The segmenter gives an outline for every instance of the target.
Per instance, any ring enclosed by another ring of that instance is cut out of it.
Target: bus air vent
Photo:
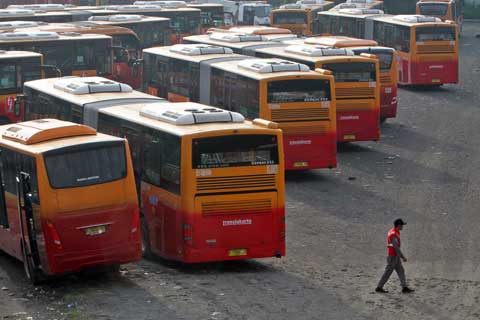
[[[363,6],[362,4],[354,3],[341,3],[329,10],[332,11],[337,11],[343,9],[351,9],[362,8]]]
[[[265,41],[263,37],[259,35],[244,34],[240,34],[218,33],[212,33],[208,36],[211,40],[215,40],[232,43],[245,42]]]
[[[157,10],[161,10],[161,6],[155,5],[141,5],[143,6],[137,5],[124,5],[122,6],[107,6],[106,8],[107,10],[126,11],[140,11]]]
[[[55,139],[84,135],[96,135],[96,130],[90,127],[70,122],[53,119],[43,119],[41,120],[36,120],[8,125],[5,130],[1,133],[3,139],[7,139],[28,145]]]
[[[280,6],[280,9],[288,9],[286,10],[293,9],[304,9],[305,7],[301,4],[296,3],[294,4],[287,4]]]
[[[0,36],[0,40],[8,40],[27,39],[58,39],[59,37],[58,33],[54,32],[9,32],[5,33],[1,33]]]
[[[296,4],[311,5],[319,5],[324,4],[324,0],[300,0],[296,2]]]
[[[65,10],[65,6],[62,4],[30,4],[28,5],[10,5],[6,8],[9,9],[24,9],[38,11],[60,11]]]
[[[398,21],[412,23],[432,22],[441,22],[441,19],[435,17],[422,15],[397,15],[393,17],[393,19]]]
[[[118,92],[132,92],[132,88],[128,85],[103,78],[99,77],[65,77],[58,80],[54,83],[54,88],[76,95],[97,93]]]
[[[4,10],[0,10],[0,16],[27,16],[34,15],[34,11],[30,10],[12,9],[8,9]]]
[[[117,22],[123,22],[121,21],[129,22],[138,21],[142,21],[142,16],[140,15],[112,15],[108,17],[108,21]]]
[[[186,2],[184,1],[136,1],[135,0],[134,5],[157,5],[159,6],[173,8],[178,7],[182,7],[186,6]]]
[[[291,71],[298,71],[305,72],[310,70],[308,66],[303,64],[298,63],[285,60],[277,59],[246,59],[248,60],[243,60],[238,63],[239,68],[241,68],[260,73],[286,72]]]
[[[377,9],[369,9],[361,8],[357,8],[355,9],[341,9],[340,8],[339,13],[342,13],[354,15],[369,15],[380,14],[384,14],[384,11]]]
[[[36,22],[26,21],[7,21],[3,22],[0,22],[0,30],[11,29],[26,28],[33,27],[37,27],[40,25]]]
[[[302,45],[293,45],[285,48],[285,52],[293,53],[302,55],[315,57],[326,56],[353,56],[354,52],[349,49],[335,48],[331,48],[324,46]]]
[[[219,46],[210,45],[202,44],[178,44],[171,47],[170,50],[172,52],[193,56],[197,55],[218,54],[229,54],[233,53],[232,49]]]
[[[176,125],[187,125],[207,123],[232,122],[242,122],[246,119],[241,114],[221,109],[190,102],[183,103],[165,104],[166,103],[156,104],[156,103],[147,105],[140,110],[140,115],[149,118],[170,123]]]
[[[362,4],[370,4],[374,2],[371,0],[347,0],[346,3]]]

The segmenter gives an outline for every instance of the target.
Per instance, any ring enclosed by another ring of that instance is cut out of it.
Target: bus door
[[[33,212],[31,186],[31,177],[29,173],[21,171],[16,176],[17,197],[18,205],[18,211],[23,260],[25,271],[30,280],[35,283],[40,263],[37,244],[35,224]]]
[[[171,83],[169,82],[167,70],[168,70],[167,62],[159,60],[157,60],[157,64],[156,69],[152,72],[156,72],[156,76],[151,77],[153,82],[153,80],[157,83],[152,88],[154,91],[156,88],[156,92],[150,93],[149,91],[148,93],[156,96],[164,98],[168,98],[168,95],[167,84]]]

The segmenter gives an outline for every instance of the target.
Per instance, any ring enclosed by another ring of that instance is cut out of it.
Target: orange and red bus
[[[291,60],[307,65],[313,70],[323,69],[331,71],[335,80],[336,114],[336,129],[338,142],[368,141],[377,141],[380,137],[380,113],[379,84],[379,63],[376,56],[362,53],[357,57],[350,49],[333,49],[325,46],[303,45],[292,45],[287,47],[280,47],[262,48],[255,50],[256,56],[266,58],[271,57]]]
[[[334,2],[319,0],[301,0],[294,4],[287,4],[283,5],[278,9],[272,10],[271,15],[271,26],[274,27],[283,28],[291,30],[293,33],[304,36],[310,36],[314,34],[312,27],[313,22],[318,12],[328,10],[334,6]]]
[[[326,13],[322,12],[318,14],[318,32],[367,39],[373,39],[383,46],[394,48],[399,56],[398,69],[398,83],[404,85],[425,85],[436,86],[444,84],[453,84],[458,83],[458,61],[459,57],[458,26],[453,22],[443,22],[438,18],[419,15],[399,15],[395,16],[374,14],[368,14],[364,11],[357,9]]]
[[[46,276],[60,275],[92,267],[111,266],[137,261],[141,258],[141,235],[138,203],[133,169],[127,140],[98,133],[90,127],[53,119],[43,119],[0,126],[0,171],[2,183],[0,187],[0,249],[23,262],[26,274],[30,281],[35,284]]]
[[[40,53],[20,51],[0,51],[0,124],[14,123],[23,120],[23,110],[20,104],[15,103],[17,94],[22,94],[23,90],[23,83],[27,81],[39,79],[42,77],[41,67],[43,64],[43,57]]]
[[[153,253],[167,259],[191,263],[285,256],[285,205],[284,166],[282,142],[282,133],[273,122],[258,119],[246,122],[241,114],[187,101],[186,103],[162,103],[146,105],[128,105],[111,107],[100,110],[98,116],[98,131],[127,138],[132,146],[132,155],[141,183],[143,251],[147,257]]]
[[[112,37],[100,34],[59,33],[44,31],[17,31],[0,33],[0,50],[34,51],[43,54],[45,64],[57,67],[63,75],[85,76],[96,75],[112,76]]]
[[[199,44],[152,48],[144,50],[144,91],[163,97],[167,97],[171,101],[191,101],[220,107],[240,113],[249,119],[259,118],[278,123],[284,134],[285,166],[286,170],[297,170],[321,168],[332,168],[336,166],[336,142],[335,93],[333,76],[326,72],[322,74],[311,71],[306,65],[278,59],[259,59],[233,54],[229,48]]]
[[[321,36],[319,37],[308,38],[303,41],[307,44],[323,45],[335,48],[348,48],[358,55],[362,53],[373,54],[378,58],[380,65],[380,117],[382,123],[388,118],[395,118],[397,113],[397,94],[398,90],[396,53],[393,48],[378,46],[377,42],[373,40],[369,40],[340,36]]]
[[[432,16],[439,18],[443,21],[447,21],[448,20],[456,22],[461,30],[463,18],[463,0],[419,0],[416,5],[416,13],[421,15]]]

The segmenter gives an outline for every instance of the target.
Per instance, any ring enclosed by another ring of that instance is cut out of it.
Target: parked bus
[[[87,12],[70,10],[72,11],[57,11],[49,12],[39,11],[37,12],[33,10],[25,9],[0,9],[0,21],[26,20],[27,21],[39,21],[55,23],[79,21],[87,20],[91,15]]]
[[[418,0],[383,0],[384,4],[384,9],[387,14],[399,15],[400,14],[414,14],[416,11],[416,4]]]
[[[277,46],[286,46],[280,41],[284,40],[295,39],[297,36],[290,34],[280,34],[264,35],[223,32],[215,32],[207,35],[198,35],[186,37],[182,40],[185,44],[203,44],[226,47],[232,50],[234,53],[250,55],[254,56],[254,49],[262,47]]]
[[[97,125],[97,114],[99,109],[116,105],[131,104],[146,104],[165,101],[163,99],[133,90],[130,86],[100,77],[63,77],[61,78],[51,78],[25,82],[23,99],[25,108],[25,120],[32,120],[46,118],[54,118],[62,120],[85,124],[94,127]]]
[[[209,28],[222,26],[225,25],[224,18],[224,6],[219,3],[205,3],[189,2],[186,7],[200,9],[201,11],[201,29],[200,33],[204,34]]]
[[[99,75],[112,76],[112,38],[108,36],[99,34],[60,33],[43,31],[28,31],[26,32],[8,32],[0,33],[0,50],[9,50],[32,51],[43,54],[45,64],[57,67],[61,71],[61,75],[87,76],[94,75]]]
[[[200,34],[201,18],[201,9],[184,7],[172,8],[164,7],[157,5],[124,5],[122,6],[109,6],[93,9],[83,10],[94,16],[99,16],[122,14],[122,15],[127,14],[140,15],[169,18],[170,20],[172,33],[170,43],[174,44],[180,42],[182,38],[191,35]]]
[[[379,80],[380,78],[380,119],[382,123],[388,118],[395,118],[397,113],[397,93],[398,89],[397,78],[397,57],[394,49],[387,47],[378,46],[377,42],[373,40],[369,40],[340,36],[322,36],[318,37],[308,38],[303,41],[307,44],[322,45],[337,48],[347,48],[351,50],[358,56],[362,53],[373,54],[379,59],[380,71]]]
[[[394,48],[397,52],[400,59],[398,65],[398,83],[404,85],[430,85],[436,86],[451,83],[458,83],[458,61],[459,57],[458,28],[454,22],[443,22],[438,18],[419,15],[399,15],[395,16],[374,14],[370,15],[360,10],[341,10],[337,12],[332,12],[327,15],[323,12],[318,15],[320,33],[326,33],[366,39],[373,39],[383,46]]]
[[[161,17],[151,17],[139,15],[123,14],[116,14],[118,15],[102,16],[93,16],[88,19],[88,21],[74,23],[83,26],[116,26],[130,29],[136,34],[139,40],[139,46],[141,49],[158,46],[170,45],[171,38],[170,19]]]
[[[53,119],[38,120],[0,126],[0,171],[2,183],[0,187],[0,249],[23,262],[26,275],[34,285],[45,276],[51,276],[74,272],[90,267],[109,266],[138,261],[141,257],[141,240],[138,203],[133,169],[127,140],[98,133],[90,127]]]
[[[416,13],[427,16],[433,16],[439,18],[443,21],[449,20],[454,21],[458,24],[460,29],[461,29],[463,18],[463,4],[462,0],[419,0],[416,5]]]
[[[258,119],[246,122],[240,114],[191,102],[125,106],[117,106],[100,110],[97,130],[128,138],[132,148],[132,153],[141,182],[143,251],[147,257],[153,253],[167,259],[191,263],[285,256],[285,206],[284,165],[282,143],[282,133],[273,122]]]
[[[0,50],[0,124],[15,123],[23,119],[23,111],[20,107],[20,105],[15,103],[16,95],[23,93],[23,83],[26,81],[40,79],[42,76],[41,66],[43,65],[43,58],[41,54],[33,52],[19,51],[6,51]]]
[[[323,168],[332,168],[336,166],[336,134],[334,81],[331,75],[312,72],[305,65],[277,59],[255,59],[234,54],[228,48],[199,44],[152,48],[144,50],[144,90],[152,94],[167,97],[172,101],[191,101],[220,107],[240,113],[249,119],[260,118],[278,123],[284,134],[285,166],[287,170]]]
[[[294,4],[287,4],[283,5],[278,9],[272,10],[271,15],[271,26],[274,27],[283,28],[291,30],[293,33],[304,36],[310,36],[314,34],[312,27],[313,20],[315,19],[317,12],[328,10],[334,6],[333,2],[321,0],[301,0]]]
[[[338,142],[369,141],[377,141],[380,137],[379,115],[380,111],[379,86],[379,63],[375,56],[367,54],[354,55],[353,51],[346,49],[333,49],[325,46],[303,45],[294,45],[286,47],[264,48],[256,50],[256,57],[267,58],[271,57],[285,59],[305,64],[315,71],[319,68],[333,72],[335,83],[336,107],[336,129]]]

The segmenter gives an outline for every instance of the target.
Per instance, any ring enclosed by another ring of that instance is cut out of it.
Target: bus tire
[[[152,253],[150,243],[149,233],[146,218],[142,215],[140,219],[141,223],[141,232],[142,230],[141,244],[142,254],[143,258],[147,259],[151,259],[152,257]]]
[[[23,264],[25,273],[27,278],[32,285],[36,285],[40,283],[42,279],[39,273],[33,266],[31,262],[30,258],[27,257],[26,249],[25,248],[24,242],[23,240],[21,244],[22,252]]]

